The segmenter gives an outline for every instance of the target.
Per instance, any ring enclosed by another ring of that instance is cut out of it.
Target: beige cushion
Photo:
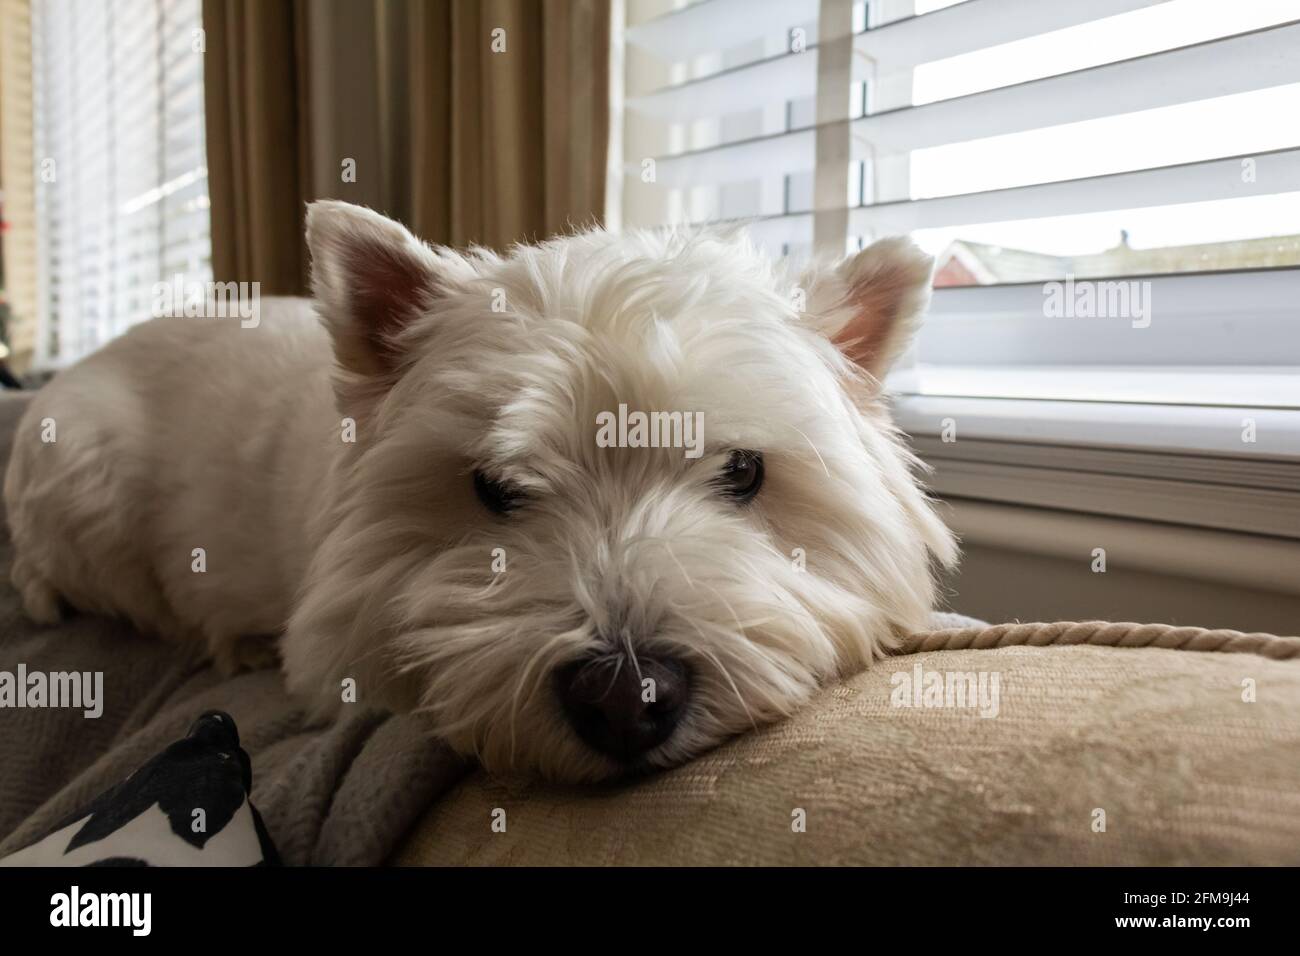
[[[915,864],[1300,864],[1300,660],[1270,660],[1253,654],[1088,646],[1016,647],[939,651],[895,658],[821,694],[814,703],[786,722],[743,736],[683,767],[622,786],[582,790],[474,773],[428,811],[394,859],[400,864]],[[924,670],[998,673],[1001,705],[997,717],[982,718],[969,709],[891,707],[891,676],[920,664]],[[492,832],[493,809],[506,810],[506,833]],[[806,811],[806,833],[792,832],[794,809]],[[1242,701],[1245,678],[1255,681],[1257,703]],[[1097,809],[1105,811],[1105,832],[1093,832]]]

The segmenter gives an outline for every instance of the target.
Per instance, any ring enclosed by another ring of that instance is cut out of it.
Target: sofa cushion
[[[1264,654],[1115,646],[1016,646],[917,653],[892,659],[823,692],[815,702],[785,722],[742,737],[678,769],[621,786],[585,791],[475,772],[429,810],[395,857],[399,864],[677,864],[950,864],[1300,864],[1300,664],[1293,639],[1238,635],[1237,646],[1265,644]],[[976,706],[925,706],[932,673],[974,675]],[[997,674],[997,715],[980,716],[977,681],[982,672],[988,701]],[[1181,646],[1212,646],[1217,642],[1194,635]],[[796,833],[800,809],[806,826]]]

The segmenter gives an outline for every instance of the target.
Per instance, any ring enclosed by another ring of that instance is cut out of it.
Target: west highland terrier
[[[586,232],[498,254],[428,247],[391,219],[341,202],[315,202],[306,217],[315,300],[266,299],[256,326],[235,319],[163,318],[144,323],[58,376],[35,396],[19,428],[4,491],[17,552],[12,577],[32,618],[53,623],[63,605],[125,617],[155,635],[198,643],[223,667],[247,665],[277,646],[289,688],[328,713],[351,701],[424,714],[435,735],[492,769],[524,769],[567,780],[591,780],[676,764],[736,733],[792,712],[825,681],[863,668],[909,631],[925,628],[935,594],[932,565],[952,563],[956,547],[922,492],[881,399],[881,379],[908,342],[927,304],[932,261],[904,239],[883,240],[837,265],[787,277],[739,235]]]

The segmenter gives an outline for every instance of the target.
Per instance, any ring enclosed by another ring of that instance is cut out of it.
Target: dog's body
[[[339,203],[317,203],[308,214],[318,320],[307,300],[265,300],[256,328],[235,320],[167,318],[146,323],[59,376],[35,398],[20,427],[4,491],[17,552],[13,576],[33,617],[56,620],[60,598],[83,610],[124,615],[149,632],[202,643],[228,667],[257,658],[255,638],[277,638],[289,687],[327,710],[350,700],[427,713],[433,731],[491,767],[517,766],[577,780],[677,762],[733,733],[796,708],[825,679],[863,667],[905,631],[924,627],[934,594],[929,560],[952,561],[954,545],[915,484],[875,384],[906,342],[928,298],[929,259],[900,241],[880,243],[834,270],[805,276],[797,293],[738,238],[583,234],[498,256],[431,250],[381,216]],[[620,408],[699,415],[705,427],[697,458],[681,448],[599,443],[597,422]]]
[[[17,552],[13,577],[30,615],[45,622],[58,620],[58,596],[83,610],[128,616],[140,629],[170,639],[202,641],[216,661],[229,670],[257,651],[256,638],[282,633],[316,544],[313,518],[326,511],[331,474],[341,446],[339,415],[333,406],[331,341],[307,299],[263,300],[259,325],[245,329],[238,319],[161,318],[137,326],[57,378],[34,395],[21,427],[24,440],[17,441],[5,491]],[[41,442],[42,422],[53,441]]]

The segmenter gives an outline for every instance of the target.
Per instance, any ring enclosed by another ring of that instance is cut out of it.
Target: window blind
[[[641,225],[758,216],[763,239],[787,246],[811,243],[814,209],[808,182],[817,165],[817,133],[830,124],[848,129],[842,204],[852,209],[850,233],[862,236],[1214,200],[1234,200],[1300,192],[1300,124],[1300,8],[1291,0],[1260,0],[1234,5],[1198,0],[1097,0],[1086,5],[1056,0],[967,0],[933,8],[936,4],[850,4],[845,0],[743,3],[731,0],[705,0],[629,25],[627,223]],[[837,41],[852,46],[847,89],[818,90],[819,55]],[[820,12],[848,6],[848,40],[818,34]],[[1270,167],[1269,174],[1243,178],[1230,160],[1251,158]],[[817,98],[838,103],[830,118],[817,122]],[[642,181],[644,159],[654,160],[655,182]]]
[[[91,4],[70,0],[33,0],[32,43],[39,286],[37,365],[57,367],[79,358],[153,313],[155,285],[181,275],[186,284],[210,280],[210,254],[203,118],[201,0],[107,0]]]
[[[623,224],[642,227],[744,220],[759,243],[782,255],[844,254],[885,235],[908,234],[937,259],[935,302],[907,372],[890,384],[920,394],[1147,403],[1299,406],[1300,330],[1293,311],[1300,294],[1300,6],[1293,0],[1092,0],[871,0],[701,0],[667,9],[662,2],[628,0],[625,63]],[[1093,322],[1051,303],[1083,286],[1124,278],[1136,279],[1154,314],[1097,315]]]

